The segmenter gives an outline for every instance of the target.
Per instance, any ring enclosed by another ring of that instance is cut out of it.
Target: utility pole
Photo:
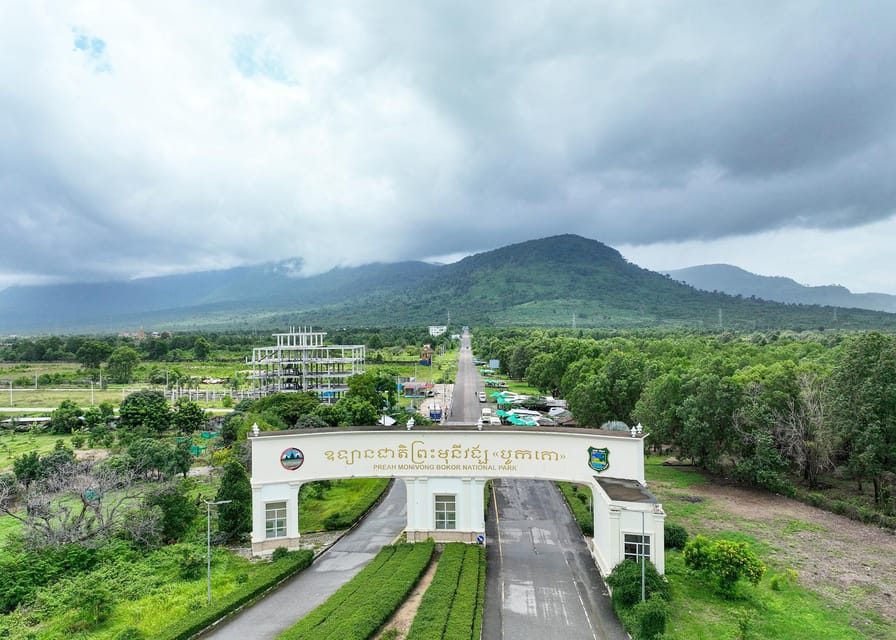
[[[210,519],[211,505],[219,505],[233,502],[230,500],[216,501],[208,500],[203,500],[207,506],[207,605],[211,605],[211,564],[210,541]]]

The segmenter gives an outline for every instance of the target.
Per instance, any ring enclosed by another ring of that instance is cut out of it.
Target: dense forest
[[[565,398],[580,426],[599,427],[608,421],[641,422],[650,434],[648,441],[652,450],[668,452],[720,476],[802,498],[868,521],[896,525],[896,390],[896,337],[875,332],[852,335],[816,333],[722,334],[578,332],[488,329],[475,332],[474,349],[478,356],[500,359],[502,372],[514,379],[523,379],[544,393]],[[824,490],[842,484],[850,486],[852,498],[828,504]]]

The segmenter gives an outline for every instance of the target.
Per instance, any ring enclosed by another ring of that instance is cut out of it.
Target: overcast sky
[[[657,270],[724,261],[766,275],[787,275],[807,284],[842,284],[856,291],[896,291],[896,2],[719,2],[508,2],[135,2],[6,0],[0,11],[0,284],[131,278],[300,257],[306,274],[344,265],[467,254],[558,233],[576,233],[614,246],[636,264]]]

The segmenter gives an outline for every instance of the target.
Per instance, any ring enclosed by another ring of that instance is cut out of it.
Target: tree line
[[[500,359],[502,372],[512,378],[523,379],[545,393],[565,398],[579,425],[596,428],[609,421],[641,422],[650,433],[649,444],[655,450],[668,450],[706,470],[779,492],[792,492],[795,480],[812,490],[822,487],[826,477],[852,478],[861,492],[864,483],[871,484],[876,508],[892,515],[896,510],[896,336],[872,332],[853,335],[838,334],[775,332],[768,334],[615,333],[507,330],[477,330],[473,342],[477,355]]]

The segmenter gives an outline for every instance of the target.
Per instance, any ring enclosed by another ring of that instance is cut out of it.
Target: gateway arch
[[[299,543],[298,498],[302,484],[313,481],[359,477],[396,478],[404,481],[407,488],[407,540],[414,541],[432,538],[439,542],[475,542],[485,535],[484,486],[489,479],[533,479],[574,482],[591,487],[593,498],[594,536],[591,554],[604,576],[625,559],[645,557],[664,573],[663,526],[665,515],[661,506],[646,489],[644,477],[643,435],[632,437],[625,433],[588,429],[494,427],[481,431],[474,425],[410,430],[369,427],[262,432],[252,437],[252,554],[261,555],[278,547],[297,548]]]

